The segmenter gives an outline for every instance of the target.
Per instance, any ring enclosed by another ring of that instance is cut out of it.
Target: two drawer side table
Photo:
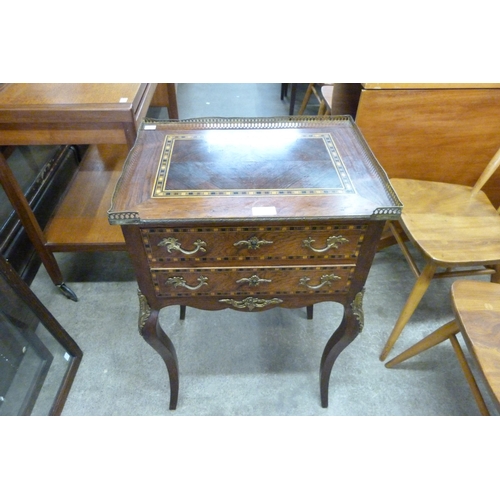
[[[135,268],[139,289],[139,332],[164,360],[170,379],[170,409],[176,409],[179,389],[179,369],[174,345],[158,323],[159,310],[170,305],[190,306],[206,310],[234,309],[239,311],[258,312],[274,307],[292,308],[311,307],[320,301],[336,301],[344,306],[343,319],[326,344],[320,363],[320,390],[322,407],[327,407],[330,376],[335,359],[359,333],[363,326],[362,298],[365,282],[386,220],[399,218],[402,207],[386,176],[351,117],[220,118],[177,121],[146,121],[142,126],[116,187],[108,214],[110,225],[120,225]]]

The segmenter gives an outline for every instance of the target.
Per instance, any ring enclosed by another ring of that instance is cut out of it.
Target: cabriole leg
[[[139,326],[139,331],[145,341],[155,349],[164,361],[168,372],[170,384],[170,402],[169,409],[172,410],[176,409],[178,398],[179,386],[178,363],[175,349],[171,341],[159,324],[159,311],[150,308],[146,298],[140,291],[139,294],[140,305]]]
[[[328,408],[329,381],[333,365],[338,356],[356,337],[362,330],[364,321],[363,317],[362,302],[364,291],[360,291],[356,296],[352,303],[344,306],[344,314],[341,323],[326,344],[322,357],[320,365],[320,384],[321,404],[323,408]]]

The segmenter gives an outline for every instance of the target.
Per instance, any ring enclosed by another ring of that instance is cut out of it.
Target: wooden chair
[[[319,104],[318,116],[323,116],[328,110],[327,104],[321,92],[321,87],[326,84],[318,83],[309,83],[299,110],[298,115],[303,115],[304,112],[309,102],[310,98],[314,95],[317,100]]]
[[[391,221],[389,225],[393,234],[417,279],[415,284],[386,343],[380,356],[381,361],[385,360],[428,288],[433,278],[450,277],[458,277],[468,275],[491,274],[491,281],[500,282],[498,270],[500,265],[500,216],[487,197],[481,189],[498,167],[500,163],[500,148],[484,170],[474,187],[446,183],[405,179],[391,179],[392,184],[404,206],[399,223],[408,238],[425,258],[425,267],[420,271],[396,225]],[[437,272],[438,268],[445,268],[443,272]]]
[[[334,86],[333,84],[327,84],[329,85],[324,85],[321,87],[321,91],[322,97],[325,103],[326,107],[325,112],[324,110],[324,115],[332,115],[333,98]]]
[[[490,414],[471,370],[456,336],[460,331],[478,371],[496,406],[500,407],[500,285],[496,283],[460,280],[453,283],[451,289],[451,298],[455,319],[439,328],[428,336],[390,361],[386,363],[386,367],[391,368],[404,361],[448,339],[452,344],[466,378],[482,415]]]

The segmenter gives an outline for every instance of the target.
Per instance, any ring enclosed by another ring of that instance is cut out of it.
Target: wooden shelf
[[[120,226],[111,226],[108,221],[107,212],[110,207],[113,191],[120,175],[128,152],[128,145],[93,145],[87,150],[79,168],[44,231],[47,247],[56,252],[87,251],[121,251],[126,249]]]

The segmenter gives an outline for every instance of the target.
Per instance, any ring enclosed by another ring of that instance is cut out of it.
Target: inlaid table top
[[[145,123],[141,129],[113,198],[110,219],[111,224],[144,223],[161,220],[205,220],[267,218],[397,218],[401,211],[401,205],[384,172],[367,146],[352,119],[346,116],[327,120],[297,119],[292,117],[269,119],[211,119]]]

